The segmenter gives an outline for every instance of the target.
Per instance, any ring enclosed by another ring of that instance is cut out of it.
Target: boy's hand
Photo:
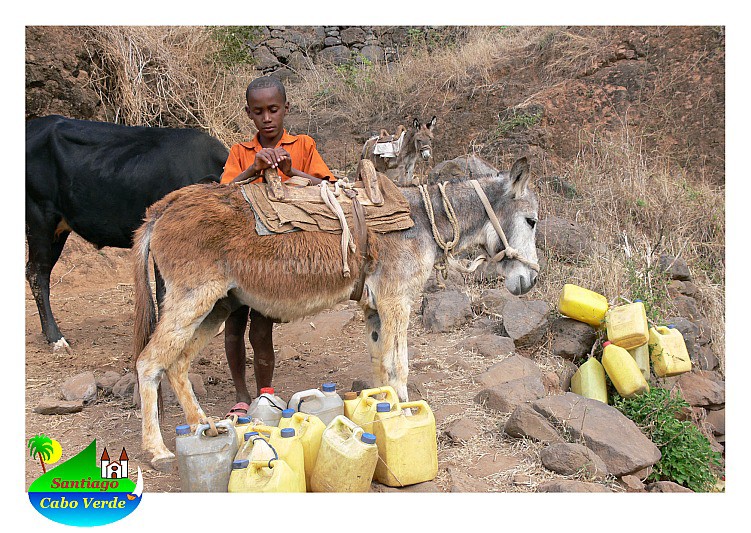
[[[288,172],[291,168],[291,155],[283,148],[280,147],[276,148],[263,148],[257,154],[253,165],[258,172],[259,173],[268,168],[277,168],[287,175],[289,175]]]

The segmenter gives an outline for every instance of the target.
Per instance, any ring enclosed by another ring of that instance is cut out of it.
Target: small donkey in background
[[[422,124],[418,119],[414,119],[412,129],[407,129],[402,124],[398,127],[392,144],[398,142],[403,131],[404,136],[397,151],[390,156],[380,155],[376,147],[382,139],[385,130],[381,130],[381,136],[373,137],[367,140],[363,147],[361,158],[371,160],[377,171],[385,174],[400,186],[405,186],[413,184],[415,166],[420,156],[423,161],[428,161],[432,155],[433,130],[437,119],[434,115],[429,122]]]

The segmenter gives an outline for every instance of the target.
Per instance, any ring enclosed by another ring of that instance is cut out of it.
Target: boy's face
[[[248,96],[245,109],[247,114],[258,130],[262,144],[275,143],[280,139],[283,133],[283,123],[284,117],[288,111],[289,105],[283,98],[279,90],[273,87],[252,90]]]

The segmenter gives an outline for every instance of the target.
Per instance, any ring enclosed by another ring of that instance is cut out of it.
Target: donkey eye
[[[526,218],[526,220],[530,227],[533,229],[535,228],[537,221],[535,218]]]

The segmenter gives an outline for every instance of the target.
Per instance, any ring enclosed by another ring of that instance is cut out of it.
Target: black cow
[[[26,275],[38,308],[43,332],[48,342],[53,343],[56,349],[69,347],[58,327],[51,310],[49,297],[51,272],[61,253],[71,230],[99,248],[106,246],[128,248],[132,246],[132,234],[142,222],[146,208],[173,190],[203,181],[218,181],[228,154],[227,148],[217,139],[197,130],[123,126],[110,123],[76,120],[58,116],[48,116],[26,121],[26,233],[28,248]]]

